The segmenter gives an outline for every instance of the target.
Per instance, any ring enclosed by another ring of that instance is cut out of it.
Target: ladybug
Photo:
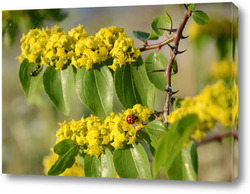
[[[134,124],[135,122],[138,118],[138,117],[132,114],[130,115],[128,115],[126,119],[127,123],[130,124]]]

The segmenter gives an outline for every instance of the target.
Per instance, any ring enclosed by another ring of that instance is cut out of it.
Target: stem
[[[174,60],[177,54],[178,54],[182,53],[178,51],[179,43],[181,38],[182,40],[183,36],[182,34],[185,26],[188,20],[191,15],[191,13],[187,8],[185,5],[186,9],[186,10],[183,18],[177,30],[175,39],[174,40],[174,46],[170,46],[171,48],[171,53],[168,65],[166,69],[165,70],[165,75],[167,84],[166,85],[166,89],[167,93],[166,100],[164,107],[164,111],[163,115],[164,117],[164,121],[166,125],[168,124],[168,120],[167,117],[169,113],[170,100],[172,95],[173,95],[171,85],[171,73]]]
[[[235,138],[233,139],[237,139],[238,141],[238,136],[235,131],[234,131],[230,130],[232,131],[227,131],[223,133],[218,134],[211,137],[205,138],[199,142],[195,142],[196,147],[197,147],[206,143],[208,143],[214,141],[221,141],[222,139],[223,138],[231,135]]]
[[[140,50],[141,52],[152,49],[160,48],[165,45],[173,41],[174,41],[175,37],[176,36],[171,36],[171,37],[159,43],[151,45],[145,45],[144,47],[140,48]]]

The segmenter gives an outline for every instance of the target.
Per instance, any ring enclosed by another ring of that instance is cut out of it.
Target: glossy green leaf
[[[195,8],[195,4],[186,4],[188,8],[189,11],[193,11]]]
[[[113,110],[113,78],[111,73],[108,67],[106,66],[101,66],[100,68],[96,69],[86,70],[86,68],[85,67],[81,67],[77,72],[76,77],[76,92],[79,98],[84,105],[88,108],[97,116],[101,119],[104,120]]]
[[[155,34],[159,36],[163,36],[164,34],[164,30],[158,29],[160,28],[167,29],[171,29],[172,27],[172,21],[170,16],[165,12],[163,16],[161,15],[156,17],[151,24],[151,28]]]
[[[113,156],[111,152],[107,147],[105,150],[105,153],[101,154],[97,159],[95,156],[86,155],[86,156],[84,159],[84,172],[86,177],[99,177],[114,178],[115,174],[114,166],[113,161]]]
[[[133,31],[133,33],[134,37],[142,41],[146,41],[150,36],[150,34],[146,32],[138,31]]]
[[[167,131],[167,127],[166,126],[162,121],[156,120],[151,122],[150,122],[146,125],[146,129],[149,134],[154,136],[158,138],[160,138],[162,135],[163,134]]]
[[[204,12],[199,10],[196,10],[192,12],[192,15],[191,15],[195,22],[200,25],[205,25],[209,23],[209,19],[208,15]]]
[[[28,99],[32,96],[36,89],[39,82],[40,81],[43,74],[42,75],[42,71],[41,71],[35,76],[30,76],[30,73],[34,71],[35,67],[39,64],[31,63],[29,63],[28,59],[24,59],[20,66],[19,73],[19,80],[21,84],[26,97]],[[41,66],[40,68],[42,68]]]
[[[48,175],[59,175],[64,172],[67,168],[71,168],[75,162],[75,157],[76,157],[78,153],[79,147],[73,140],[67,139],[68,140],[63,140],[57,144],[56,145],[54,149],[54,152],[59,155],[59,157],[49,170]]]
[[[172,29],[172,20],[170,16],[166,11],[164,14],[165,25],[166,29]],[[170,31],[169,33],[171,33]]]
[[[70,139],[67,139],[63,140],[56,144],[53,150],[54,150],[54,153],[58,155],[61,155],[65,153],[73,147],[75,147],[76,143],[76,142]]]
[[[148,88],[147,101],[147,106],[153,113],[155,109],[155,98],[156,92],[155,88],[153,84],[150,84]]]
[[[148,38],[148,40],[155,40],[159,39],[159,36],[156,35],[152,29],[151,28],[151,32]]]
[[[154,156],[153,166],[154,178],[156,178],[161,166],[163,166],[166,172],[167,172],[178,154],[181,150],[184,143],[188,140],[191,133],[195,128],[197,125],[198,121],[198,117],[194,114],[190,114],[177,121],[170,125],[169,130],[165,133],[162,136],[160,140]]]
[[[198,157],[196,148],[193,142],[191,142],[186,146],[185,146],[177,156],[169,169],[167,173],[168,179],[171,180],[182,180],[197,181],[198,179]]]
[[[56,70],[54,67],[50,66],[51,67],[47,67],[44,73],[43,78],[43,82],[44,88],[47,94],[57,109],[64,113],[67,117],[69,115],[70,109],[70,103],[71,91],[73,84],[73,71],[72,66],[68,66],[66,69],[60,70]]]
[[[151,174],[150,167],[147,155],[144,149],[141,144],[138,144],[134,143],[130,146],[128,146],[122,149],[119,149],[114,152],[113,158],[115,169],[118,175],[122,178],[130,178],[147,179],[151,179]]]
[[[153,155],[156,148],[157,148],[159,141],[155,136],[149,134],[145,129],[142,129],[138,131],[137,134],[137,138],[142,141],[148,144],[151,152],[152,154]]]
[[[150,84],[150,82],[147,77],[144,65],[142,64],[142,60],[140,56],[135,63],[129,64],[127,64],[121,67],[118,66],[116,69],[114,78],[115,82],[115,88],[118,98],[122,104],[127,110],[127,108],[131,108],[136,104],[141,104],[145,106],[147,106],[148,102],[147,99],[148,91]]]
[[[164,91],[166,88],[166,79],[164,76],[164,72],[149,72],[147,71],[152,71],[157,70],[164,69],[166,68],[168,64],[168,60],[164,54],[160,52],[161,53],[150,53],[147,57],[145,61],[145,67],[147,72],[148,72],[147,75],[152,84],[153,83],[156,88],[162,91]]]

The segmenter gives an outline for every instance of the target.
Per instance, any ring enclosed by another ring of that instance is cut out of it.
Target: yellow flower
[[[219,80],[217,79],[222,79],[224,80],[232,78],[237,79],[237,76],[238,72],[237,67],[234,61],[232,63],[231,60],[225,59],[222,60],[217,62],[214,62],[212,65],[212,74],[213,78]]]
[[[94,64],[99,64],[112,57],[114,60],[113,64],[108,66],[110,68],[115,71],[117,64],[121,66],[135,61],[140,55],[140,50],[134,48],[134,44],[133,40],[127,37],[123,28],[119,28],[112,26],[108,28],[103,28],[94,36],[88,36],[83,26],[79,25],[78,27],[72,29],[66,34],[60,26],[55,26],[50,29],[35,29],[31,30],[21,38],[21,47],[22,53],[18,58],[21,63],[26,57],[31,62],[41,61],[41,65],[53,66],[57,69],[62,69],[67,62],[71,60],[71,65],[76,67],[85,65],[87,70],[92,69]]]
[[[65,120],[63,123],[59,123],[60,127],[56,134],[57,138],[57,143],[65,139],[71,139],[75,141],[78,145],[83,146],[88,147],[82,151],[90,155],[94,155],[98,158],[101,153],[102,155],[105,146],[110,144],[112,146],[116,149],[122,148],[126,144],[131,144],[135,142],[137,130],[138,131],[144,127],[142,123],[147,121],[151,114],[151,112],[148,108],[138,104],[132,108],[127,110],[122,113],[112,113],[103,121],[97,117],[92,115],[86,119],[82,118],[82,119],[78,121],[72,120],[67,124]],[[126,119],[129,114],[135,114],[139,118],[134,125],[128,124]]]
[[[200,94],[192,98],[188,97],[181,102],[181,107],[172,112],[168,117],[168,122],[171,123],[189,114],[197,114],[198,118],[199,118],[199,122],[196,129],[192,133],[191,137],[199,141],[206,135],[206,131],[214,127],[217,121],[221,122],[225,126],[232,126],[234,121],[233,120],[232,112],[237,110],[237,103],[234,104],[232,99],[233,95],[232,91],[225,86],[222,81],[219,81],[213,85],[208,86],[202,90]]]

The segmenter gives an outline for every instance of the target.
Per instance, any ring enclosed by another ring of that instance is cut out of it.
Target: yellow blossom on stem
[[[192,133],[191,137],[199,141],[205,136],[207,131],[213,127],[218,120],[222,125],[227,126],[233,126],[235,118],[237,114],[237,109],[238,105],[237,100],[233,101],[233,97],[238,92],[233,93],[230,89],[225,86],[222,81],[219,81],[213,85],[208,86],[202,90],[200,94],[192,98],[188,97],[181,102],[181,107],[172,112],[168,117],[168,122],[171,123],[189,114],[197,114],[198,118],[199,118],[199,122],[196,128]],[[235,112],[233,116],[232,112]]]
[[[132,39],[127,37],[123,28],[119,28],[112,26],[108,28],[103,28],[94,36],[88,36],[83,26],[79,25],[78,27],[72,29],[66,34],[60,26],[55,26],[50,29],[32,29],[25,35],[24,33],[21,39],[21,54],[18,58],[21,63],[26,58],[32,63],[39,63],[42,65],[53,66],[57,69],[62,69],[67,64],[75,66],[77,68],[80,66],[85,66],[87,70],[92,69],[94,64],[100,64],[110,58],[113,58],[113,64],[107,66],[115,71],[117,66],[117,65],[121,66],[135,61],[140,55],[140,50],[134,48],[134,43]]]
[[[135,104],[133,108],[127,110],[122,113],[112,113],[104,120],[102,120],[97,117],[92,115],[86,119],[82,118],[82,119],[78,121],[72,120],[67,124],[65,120],[63,123],[59,123],[60,127],[56,134],[57,138],[57,143],[65,139],[70,139],[74,141],[80,146],[84,146],[88,147],[82,151],[90,155],[94,155],[97,157],[103,153],[104,147],[110,145],[116,149],[122,148],[126,144],[131,144],[135,142],[137,130],[138,131],[143,128],[143,122],[146,122],[150,116],[151,112],[148,108],[143,106],[139,104]],[[126,122],[126,117],[131,114],[137,115],[138,119],[133,125]]]

